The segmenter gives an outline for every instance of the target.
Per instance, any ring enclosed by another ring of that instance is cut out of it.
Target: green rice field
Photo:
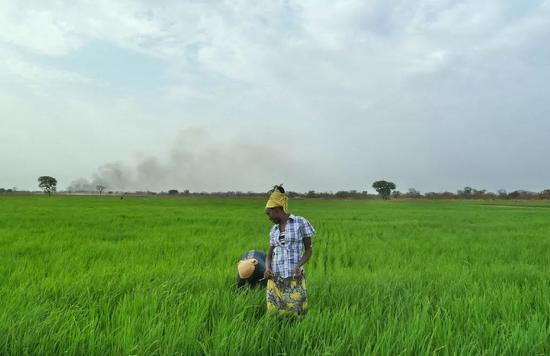
[[[266,315],[264,290],[238,291],[235,287],[236,264],[241,254],[250,249],[267,249],[270,224],[264,213],[264,199],[166,197],[0,196],[0,355],[249,355],[253,354],[322,355],[496,355],[550,355],[550,202],[290,200],[290,210],[309,219],[317,230],[310,262],[306,266],[310,312],[302,319],[280,319]]]

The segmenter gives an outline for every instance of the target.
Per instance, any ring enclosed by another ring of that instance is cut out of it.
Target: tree
[[[42,176],[38,178],[39,186],[46,194],[47,192],[50,197],[51,193],[56,191],[57,180],[55,178],[48,176]]]
[[[417,198],[421,196],[421,195],[420,191],[419,191],[414,188],[409,188],[408,191],[407,196],[411,197],[412,198]]]
[[[340,199],[344,199],[348,198],[350,194],[346,191],[338,191],[335,193],[335,197]]]
[[[177,195],[179,194],[178,190],[174,189],[170,189],[168,192],[169,195]]]
[[[394,198],[398,198],[403,194],[400,191],[396,190],[392,192],[392,197]]]
[[[550,199],[550,189],[546,189],[542,191],[539,195],[541,199]]]
[[[317,195],[315,191],[313,190],[311,190],[307,192],[306,197],[309,198],[313,198],[317,197]]]
[[[287,191],[286,193],[289,198],[294,198],[299,196],[301,195],[297,192],[291,191]],[[254,195],[254,193],[253,192],[249,192],[248,195]]]
[[[102,195],[102,192],[107,188],[103,185],[99,184],[96,187],[96,189],[99,193],[99,195]]]
[[[474,190],[470,187],[468,186],[461,190],[457,190],[457,195],[461,197],[462,198],[470,198],[472,195],[472,190]]]
[[[383,199],[389,199],[392,190],[396,189],[396,185],[392,182],[381,180],[379,181],[375,181],[372,185],[372,186],[378,193]]]
[[[472,189],[472,193],[471,193],[474,198],[479,199],[483,199],[487,192],[485,189],[478,190],[476,189]]]

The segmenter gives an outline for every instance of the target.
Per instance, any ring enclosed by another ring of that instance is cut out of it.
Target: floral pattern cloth
[[[286,278],[276,275],[273,278],[268,280],[266,290],[267,308],[267,312],[279,315],[293,315],[297,316],[305,314],[308,308],[307,291],[305,277],[303,276],[298,280],[294,278]]]

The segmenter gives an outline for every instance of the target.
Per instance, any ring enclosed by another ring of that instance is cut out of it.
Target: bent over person
[[[236,278],[238,287],[253,287],[260,286],[265,287],[266,281],[264,277],[265,271],[265,253],[257,250],[250,250],[242,255],[237,266],[237,276]]]
[[[265,278],[268,279],[266,291],[267,307],[268,312],[279,314],[302,315],[308,310],[308,297],[306,287],[306,279],[302,266],[308,261],[312,254],[312,239],[315,233],[315,229],[306,218],[289,213],[288,208],[288,199],[282,186],[278,185],[274,188],[266,205],[266,213],[274,225],[270,231],[270,244],[266,259],[266,267]]]

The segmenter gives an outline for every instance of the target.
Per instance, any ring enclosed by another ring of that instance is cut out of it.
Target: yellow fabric
[[[255,269],[255,265],[257,264],[257,260],[255,259],[248,259],[239,261],[237,268],[239,276],[242,279],[246,279],[250,277],[253,273]]]
[[[267,200],[266,208],[269,208],[282,207],[285,213],[288,213],[288,198],[286,194],[282,193],[275,189],[271,195],[268,201]]]
[[[308,309],[308,304],[305,278],[301,278],[300,281],[292,280],[289,283],[281,281],[278,282],[273,279],[269,279],[267,282],[266,294],[267,306],[267,311],[272,314],[279,315],[288,315],[299,316],[305,314]]]
[[[295,293],[290,294],[290,298],[297,301],[298,300],[300,300],[301,296],[301,294],[297,292],[293,292]]]
[[[278,288],[277,287],[275,283],[272,279],[269,279],[267,283],[267,288],[273,291],[273,292],[278,298],[282,298],[283,296],[281,290]]]

